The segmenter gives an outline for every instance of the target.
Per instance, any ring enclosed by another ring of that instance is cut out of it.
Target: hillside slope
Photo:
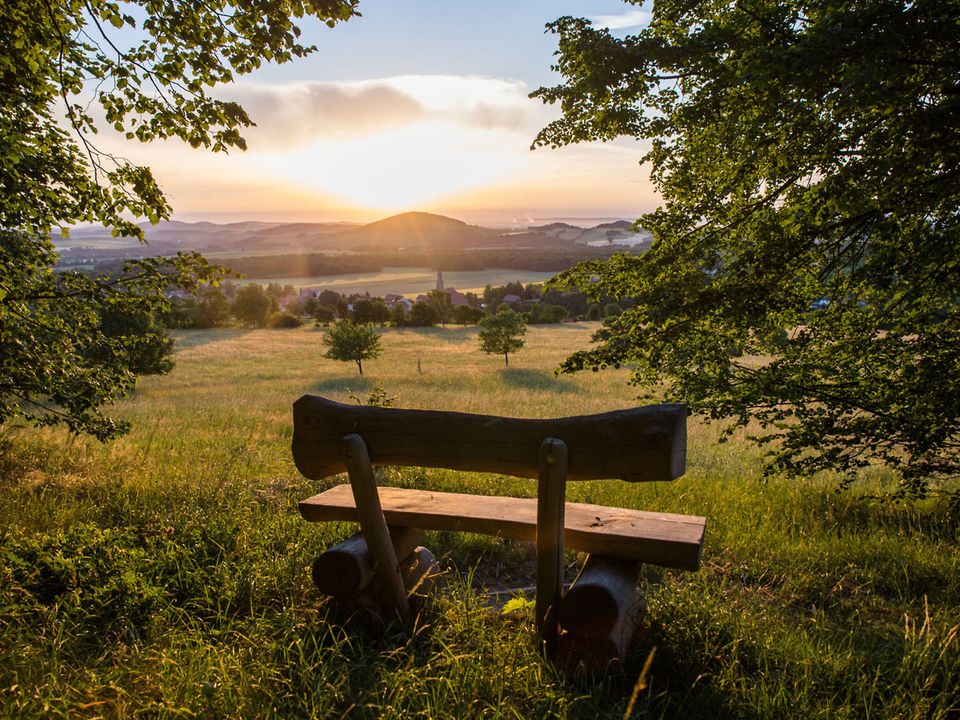
[[[502,243],[499,232],[473,225],[445,216],[422,212],[405,212],[341,233],[340,237],[344,245],[352,249],[401,250],[433,249],[442,248],[448,249],[487,246]]]

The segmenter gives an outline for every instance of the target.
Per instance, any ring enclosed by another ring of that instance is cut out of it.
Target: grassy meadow
[[[403,406],[534,417],[593,413],[635,405],[624,370],[556,378],[551,371],[568,352],[587,345],[595,324],[530,327],[525,348],[504,368],[502,358],[479,352],[475,328],[386,329],[382,358],[366,363],[360,379],[353,364],[325,360],[318,329],[189,331],[177,335],[177,366],[169,376],[146,378],[117,412],[134,423],[132,434],[108,445],[52,431],[0,427],[0,717],[423,718],[639,718],[960,718],[960,518],[942,502],[884,503],[869,499],[886,481],[880,473],[850,492],[836,493],[833,479],[760,481],[757,452],[741,437],[719,445],[717,427],[691,419],[687,476],[669,485],[630,485],[613,481],[570,485],[568,499],[707,516],[703,569],[695,574],[644,568],[645,631],[629,661],[596,676],[566,678],[538,657],[531,609],[502,614],[484,585],[529,586],[532,547],[482,536],[431,532],[427,544],[446,570],[411,634],[394,630],[383,639],[330,620],[327,601],[312,588],[308,567],[315,554],[354,531],[348,524],[308,524],[300,519],[295,502],[324,488],[300,476],[290,458],[291,403],[304,392],[348,402],[381,384]],[[384,483],[494,494],[533,495],[535,483],[499,477],[391,467],[382,473]],[[652,650],[650,671],[632,703],[637,677]],[[583,558],[570,554],[571,573]]]

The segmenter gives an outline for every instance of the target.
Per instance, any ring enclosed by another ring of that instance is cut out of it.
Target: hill
[[[643,229],[635,230],[634,223],[627,221],[616,221],[608,223],[602,223],[593,228],[585,230],[575,239],[575,243],[595,246],[616,245],[649,247],[652,241],[652,235]]]
[[[503,244],[501,234],[497,231],[473,225],[445,216],[422,212],[408,212],[389,217],[361,227],[343,232],[340,236],[345,246],[355,250],[396,250],[459,249]]]
[[[582,227],[562,222],[555,222],[538,226],[530,226],[529,232],[538,232],[550,237],[560,240],[571,241],[576,241],[586,230]]]

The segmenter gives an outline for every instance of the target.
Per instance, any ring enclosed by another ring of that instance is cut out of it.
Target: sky
[[[194,150],[174,140],[135,147],[123,143],[121,155],[150,165],[180,220],[369,221],[409,210],[436,212],[470,222],[506,225],[556,218],[635,218],[659,203],[640,160],[645,148],[633,139],[531,151],[530,146],[537,132],[560,112],[527,96],[532,90],[561,80],[551,69],[557,38],[545,33],[544,24],[566,14],[586,17],[618,34],[635,32],[650,19],[644,7],[611,0],[489,0],[480,4],[440,0],[360,0],[361,16],[330,29],[318,22],[304,23],[304,42],[318,46],[315,54],[280,66],[268,66],[216,91],[218,96],[241,102],[258,126],[244,131],[249,150],[226,155]]]

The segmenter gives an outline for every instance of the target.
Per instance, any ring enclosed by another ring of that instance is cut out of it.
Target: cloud
[[[601,15],[590,18],[594,27],[615,30],[631,28],[646,27],[650,22],[653,14],[649,11],[641,9],[629,11],[625,13],[616,15]]]
[[[528,134],[546,124],[543,105],[528,98],[529,88],[521,81],[473,76],[439,75],[408,75],[361,81],[327,82],[308,82],[271,86],[239,83],[230,89],[229,98],[242,104],[258,127],[245,131],[252,152],[290,150],[321,140],[339,141],[343,139],[370,136],[420,122],[443,122],[486,130],[500,129]]]
[[[426,109],[411,96],[385,83],[323,83],[317,82],[274,86],[238,84],[230,94],[231,99],[238,101],[247,111],[257,128],[246,131],[252,149],[295,147],[319,137],[339,137],[360,135],[415,121],[424,116]]]
[[[529,98],[530,89],[525,83],[516,80],[478,76],[434,75],[392,77],[386,81],[414,98],[430,110],[434,118],[485,129],[503,129],[516,130],[541,121],[542,104]]]

